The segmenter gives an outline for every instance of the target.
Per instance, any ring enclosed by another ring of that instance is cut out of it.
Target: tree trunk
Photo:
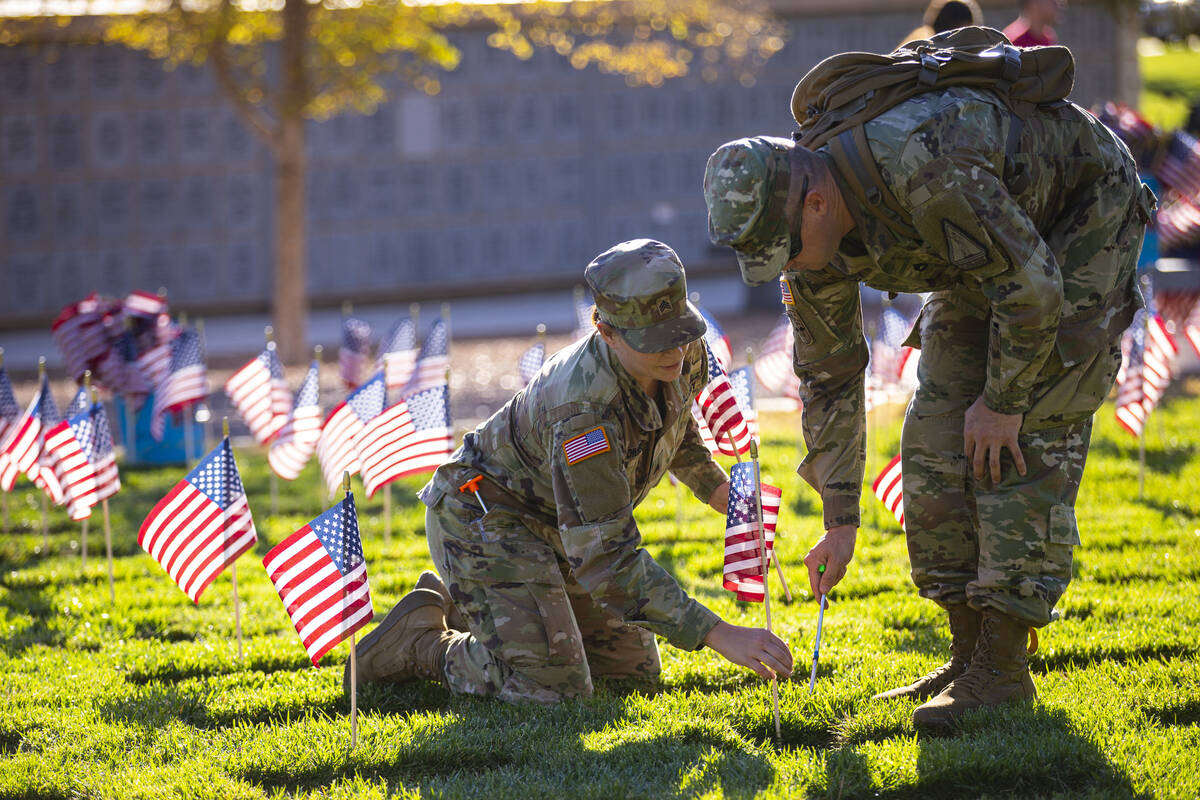
[[[282,46],[282,89],[279,107],[279,138],[276,153],[276,196],[273,305],[273,320],[280,356],[285,363],[296,364],[308,358],[307,323],[307,232],[306,215],[307,161],[305,120],[303,114],[308,97],[308,85],[305,57],[309,12],[307,0],[286,0],[284,11],[284,36]]]

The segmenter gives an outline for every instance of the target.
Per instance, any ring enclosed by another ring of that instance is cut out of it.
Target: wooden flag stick
[[[384,486],[383,508],[384,522],[384,543],[390,545],[391,541],[392,525],[392,485],[389,483]]]
[[[42,532],[43,540],[43,555],[47,555],[49,550],[48,531],[48,497],[43,490],[41,509]],[[44,356],[40,356],[38,363],[38,383],[40,392],[45,378],[46,368],[46,360]]]
[[[236,560],[230,564],[233,602],[238,651],[238,659],[239,665],[244,665],[242,627],[240,617],[240,602],[237,585],[236,568]],[[227,441],[229,437],[229,421],[226,415],[222,421],[222,427],[223,439]]]
[[[1143,421],[1138,437],[1139,457],[1138,490],[1138,499],[1142,500],[1144,496],[1145,472],[1145,436],[1148,419]],[[1149,314],[1143,312],[1143,348],[1149,337]],[[1143,290],[1149,297],[1148,282],[1143,278]]]
[[[675,483],[676,506],[675,513],[675,525],[677,538],[682,534],[682,516],[683,494],[682,483],[676,478]]]
[[[8,499],[8,493],[0,490],[0,517],[2,517],[2,531],[8,534],[10,526],[10,521]],[[0,346],[0,367],[3,367],[4,353],[4,348]]]
[[[115,596],[111,531],[108,498],[102,499],[102,505],[105,539],[107,560],[108,574],[110,593],[110,603],[115,605]]]
[[[756,503],[757,507],[757,525],[764,594],[764,611],[767,631],[772,632],[770,600],[765,532],[763,521],[761,490],[761,477],[759,465],[757,443],[751,439],[750,455],[754,466]],[[781,741],[781,732],[778,687],[777,677],[772,677],[771,682],[775,731],[776,741]]]
[[[352,631],[350,639],[350,687],[352,750],[357,747],[358,739],[357,712],[357,674],[356,651],[356,637]],[[350,475],[348,471],[344,471],[342,484],[346,496],[350,496]]]
[[[81,569],[86,571],[87,567],[88,547],[89,518],[84,518],[81,523]]]
[[[413,325],[414,337],[419,330],[420,303],[412,302],[409,307],[411,320]]]

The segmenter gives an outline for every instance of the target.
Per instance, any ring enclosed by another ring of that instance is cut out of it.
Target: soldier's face
[[[681,374],[685,351],[682,346],[656,353],[643,353],[636,350],[627,343],[621,334],[606,326],[601,328],[601,335],[614,351],[622,365],[638,384],[649,393],[654,390],[656,381],[669,382],[676,380]]]

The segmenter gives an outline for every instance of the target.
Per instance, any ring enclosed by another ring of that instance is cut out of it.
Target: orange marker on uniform
[[[479,493],[478,488],[479,484],[483,477],[482,475],[478,475],[469,480],[459,487],[459,491],[465,493],[470,490],[475,496],[485,514],[488,514],[488,509]]]

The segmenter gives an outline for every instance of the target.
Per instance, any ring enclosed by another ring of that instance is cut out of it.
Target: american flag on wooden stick
[[[0,365],[0,447],[2,447],[8,430],[20,417],[20,408],[16,401],[11,382],[6,370]]]
[[[157,504],[143,522],[139,531],[138,542],[160,565],[193,602],[197,602],[204,589],[230,564],[258,540],[228,436],[182,480]]]
[[[355,475],[360,469],[355,443],[365,424],[381,413],[386,404],[386,391],[383,372],[379,371],[370,379],[351,393],[346,400],[331,411],[324,424],[317,445],[317,454],[329,492],[333,493],[340,484],[345,470]]]
[[[134,290],[126,297],[123,304],[125,313],[134,316],[150,319],[154,319],[167,312],[167,305],[166,298],[160,295],[138,290]]]
[[[339,368],[344,385],[350,390],[359,385],[363,369],[366,365],[370,346],[371,329],[367,322],[355,317],[344,317],[342,324],[342,339],[339,351]]]
[[[62,355],[67,372],[75,380],[81,379],[84,373],[108,351],[109,344],[103,321],[104,303],[98,295],[94,293],[82,301],[65,306],[52,324],[52,336]]]
[[[268,461],[272,469],[278,476],[287,480],[295,480],[316,449],[321,433],[322,422],[319,401],[319,363],[313,361],[298,391],[288,420],[280,429],[272,442],[268,455]]]
[[[518,371],[521,384],[527,384],[537,375],[545,361],[545,343],[539,340],[522,354],[518,362]]]
[[[794,342],[789,319],[785,314],[771,331],[754,363],[755,374],[758,382],[770,392],[780,393],[787,391],[789,385],[797,382],[793,369],[793,352]]]
[[[1115,403],[1115,415],[1118,422],[1135,437],[1142,436],[1145,421],[1161,399],[1172,379],[1173,361],[1179,349],[1168,331],[1162,318],[1154,309],[1152,301],[1149,306],[1138,311],[1123,341],[1124,360],[1117,379],[1118,388]]]
[[[35,468],[41,448],[43,425],[43,406],[48,403],[52,406],[54,401],[50,394],[47,380],[43,378],[42,386],[22,415],[8,426],[3,442],[0,446],[0,489],[11,492],[18,476]]]
[[[1160,158],[1156,175],[1165,184],[1194,203],[1200,198],[1200,142],[1185,131],[1175,131]]]
[[[313,664],[317,665],[322,656],[344,639],[371,621],[374,613],[370,597],[366,566],[362,548],[353,496],[347,491],[345,498],[270,550],[263,560],[264,566],[276,589]]]
[[[445,319],[438,318],[432,326],[423,343],[411,378],[403,390],[402,396],[407,397],[437,386],[447,384],[447,371],[450,365],[448,329]]]
[[[385,370],[385,377],[389,391],[400,391],[412,377],[417,357],[415,325],[411,317],[405,316],[395,324],[387,337],[381,344],[378,366]]]
[[[40,431],[36,445],[37,449],[37,456],[33,465],[26,471],[27,477],[57,505],[63,505],[65,498],[60,483],[54,469],[53,459],[46,451],[45,445],[46,433],[64,419],[51,393],[48,378],[43,375],[40,392],[41,400],[38,411],[40,422]]]
[[[751,602],[763,602],[765,596],[762,558],[758,530],[758,507],[756,487],[756,466],[754,462],[741,462],[733,466],[730,475],[730,488],[725,541],[723,579],[724,588],[737,594],[739,600]],[[768,567],[772,558],[774,537],[781,503],[781,489],[762,484],[762,515],[766,546]]]
[[[171,358],[169,371],[155,392],[150,429],[152,437],[157,441],[161,441],[165,430],[165,413],[181,411],[205,399],[208,394],[207,371],[199,335],[194,330],[184,330],[171,343]]]
[[[901,455],[897,454],[883,469],[874,481],[872,488],[875,495],[889,512],[893,514],[899,524],[904,527],[903,491],[902,478],[902,466]]]
[[[292,400],[274,342],[269,342],[263,352],[243,366],[226,381],[223,389],[246,424],[259,444],[266,444],[287,421],[292,405]]]
[[[92,460],[96,455],[97,435],[94,409],[90,405],[87,409],[65,419],[52,428],[46,435],[46,448],[67,506],[69,516],[74,520],[82,520],[91,516],[91,508],[100,502],[97,462]],[[110,439],[108,446],[110,458],[112,449]],[[115,476],[115,460],[111,472]],[[102,412],[100,405],[94,407]]]
[[[694,399],[704,421],[714,440],[718,451],[725,455],[733,456],[748,452],[750,448],[751,435],[727,375],[710,348],[704,344],[708,374],[708,381]]]
[[[450,414],[448,387],[444,383],[404,399],[413,428],[400,443],[400,447],[394,457],[397,466],[389,471],[389,480],[431,472],[447,460],[454,450],[453,430]]]
[[[403,399],[367,423],[357,438],[356,447],[365,492],[371,498],[378,489],[394,480],[402,474],[405,463],[405,443],[414,430],[407,402]]]

